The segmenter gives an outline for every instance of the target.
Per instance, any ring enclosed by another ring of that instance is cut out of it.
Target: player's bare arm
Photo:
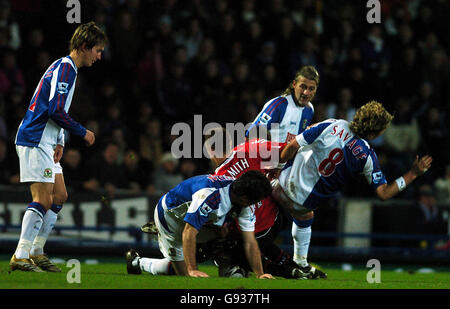
[[[242,235],[244,244],[244,248],[247,259],[256,277],[260,279],[274,279],[271,274],[265,274],[262,267],[261,256],[258,244],[255,237],[253,232],[242,232]]]
[[[385,184],[380,186],[376,189],[377,196],[382,200],[386,200],[391,198],[397,194],[418,177],[424,173],[430,168],[432,161],[432,156],[426,155],[421,158],[417,156],[410,170],[401,177],[389,184]]]
[[[188,275],[192,277],[209,277],[209,275],[203,272],[198,270],[196,259],[196,238],[198,233],[197,229],[188,223],[186,223],[183,233],[182,237],[183,247],[183,251],[187,272]]]
[[[279,164],[277,168],[272,169],[266,173],[266,177],[270,180],[278,178],[280,174],[282,168],[288,160],[293,159],[300,147],[300,146],[295,138],[289,142],[289,144],[284,147],[280,154]]]
[[[289,143],[282,151],[280,155],[280,163],[284,163],[293,158],[299,149],[300,147],[296,139],[292,139]]]

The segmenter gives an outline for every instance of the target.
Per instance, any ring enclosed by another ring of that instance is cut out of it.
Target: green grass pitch
[[[324,264],[320,265],[328,274],[328,280],[292,280],[281,278],[274,280],[263,280],[252,277],[248,278],[218,278],[217,269],[212,265],[200,265],[199,269],[209,274],[211,278],[193,278],[169,276],[152,276],[146,273],[141,275],[127,275],[125,261],[118,258],[106,260],[100,259],[98,263],[93,265],[84,263],[84,259],[80,259],[81,267],[80,283],[68,283],[67,276],[71,269],[64,264],[57,264],[62,268],[62,273],[29,273],[17,271],[9,272],[9,258],[5,256],[0,256],[0,289],[450,289],[450,273],[448,269],[440,270],[430,273],[421,273],[412,271],[407,267],[401,272],[381,267],[381,283],[368,283],[366,279],[369,269],[360,264],[350,271],[344,271],[337,267]]]

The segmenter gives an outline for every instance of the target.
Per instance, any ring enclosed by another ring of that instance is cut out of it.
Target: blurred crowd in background
[[[80,138],[66,135],[66,146],[62,162],[68,193],[80,191],[105,191],[112,195],[118,190],[154,194],[163,194],[187,177],[212,171],[207,159],[175,159],[171,154],[171,144],[177,136],[171,135],[171,126],[178,122],[192,123],[194,114],[201,114],[203,123],[214,122],[221,124],[253,121],[266,101],[281,94],[294,77],[294,73],[303,65],[314,65],[320,73],[320,84],[313,102],[316,122],[331,118],[351,119],[357,108],[372,99],[382,102],[396,117],[385,135],[372,142],[389,182],[409,170],[416,155],[433,155],[433,166],[427,174],[400,194],[398,198],[420,198],[418,192],[430,192],[439,203],[450,203],[449,121],[450,101],[448,15],[450,3],[442,0],[430,1],[381,1],[381,24],[368,24],[366,18],[368,10],[364,1],[218,0],[92,0],[81,2],[81,23],[93,20],[107,33],[110,41],[100,62],[88,69],[80,69],[70,112],[72,117],[96,133],[96,145],[88,148]],[[68,54],[68,42],[77,25],[66,23],[66,1],[22,0],[0,0],[0,185],[18,185],[18,162],[14,144],[16,131],[42,74],[53,61]],[[375,197],[363,179],[355,179],[344,191],[345,196]]]

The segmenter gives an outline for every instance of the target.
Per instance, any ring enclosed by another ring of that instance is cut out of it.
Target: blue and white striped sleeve
[[[212,188],[206,188],[196,192],[192,197],[192,201],[190,205],[184,218],[185,222],[191,225],[199,231],[206,222],[208,221],[210,213],[218,208],[220,201],[220,194],[219,190]]]
[[[76,72],[70,63],[66,62],[61,63],[57,71],[57,75],[52,79],[49,97],[49,105],[48,112],[51,119],[61,127],[67,130],[69,133],[84,137],[86,133],[86,129],[80,124],[71,118],[65,110],[65,104],[71,89],[75,86],[74,84],[76,76]]]
[[[264,108],[256,118],[247,131],[246,131],[245,135],[247,138],[251,129],[258,126],[266,126],[269,131],[273,123],[280,123],[283,118],[285,114],[287,105],[288,103],[285,97],[280,96],[280,97],[275,98],[265,104]]]
[[[310,144],[314,142],[320,135],[333,121],[329,120],[326,120],[315,125],[304,131],[300,134],[296,136],[297,143],[301,146],[305,146]]]
[[[379,186],[387,183],[387,181],[382,171],[377,157],[375,153],[371,150],[370,149],[369,154],[369,155],[365,164],[363,170],[362,174],[364,175],[367,181],[372,188],[375,189]]]

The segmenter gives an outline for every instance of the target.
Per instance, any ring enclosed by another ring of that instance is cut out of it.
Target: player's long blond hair
[[[316,82],[316,86],[320,85],[319,84],[320,77],[318,72],[315,67],[311,66],[303,66],[301,69],[296,72],[294,80],[298,82],[300,77],[303,77],[307,79],[312,80]],[[292,80],[289,85],[281,95],[289,95],[293,89]]]
[[[384,108],[382,104],[376,101],[372,100],[359,108],[350,124],[350,130],[358,136],[362,138],[375,137],[377,136],[390,125],[391,122],[394,117]]]

